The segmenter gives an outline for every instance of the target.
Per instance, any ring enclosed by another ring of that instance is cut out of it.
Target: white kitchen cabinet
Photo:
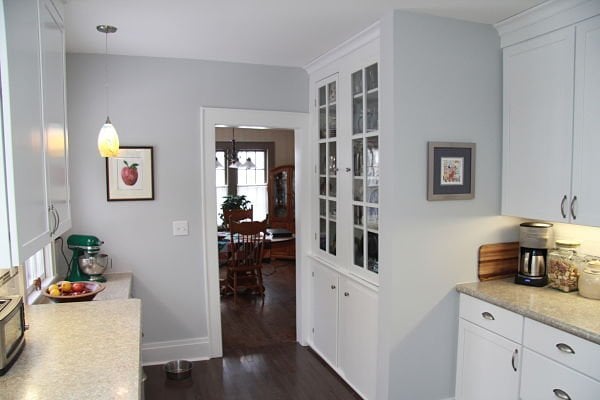
[[[52,0],[4,0],[3,5],[3,23],[0,60],[2,87],[2,106],[4,151],[5,187],[10,253],[8,257],[3,248],[2,261],[11,260],[7,266],[21,264],[28,258],[49,243],[53,234],[58,234],[58,212],[62,213],[61,233],[70,227],[70,213],[68,197],[67,158],[64,77],[64,35],[60,15]],[[51,143],[62,142],[63,154],[58,154]]]
[[[502,400],[519,399],[520,360],[522,351],[522,346],[520,342],[522,332],[523,318],[516,314],[465,295],[461,295],[458,341],[456,385],[456,400]],[[517,331],[518,335],[511,340],[501,334],[508,333],[511,337]]]
[[[312,334],[309,343],[318,354],[365,399],[375,399],[377,356],[377,331],[378,299],[376,291],[351,277],[338,273],[335,269],[312,260],[312,294],[311,298]]]
[[[546,220],[600,226],[600,190],[595,183],[595,149],[600,143],[597,133],[600,125],[600,34],[598,17],[587,20],[600,10],[594,5],[582,11],[575,6],[562,21],[560,12],[544,23],[537,20],[535,11],[502,24],[500,33],[511,45],[503,49],[503,137],[502,214]],[[562,2],[554,2],[546,7],[559,7]],[[541,16],[545,6],[541,6],[537,8]],[[540,30],[543,25],[547,31]]]

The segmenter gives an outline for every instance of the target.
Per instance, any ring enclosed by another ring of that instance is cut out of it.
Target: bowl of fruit
[[[50,285],[43,292],[44,295],[52,301],[57,303],[90,301],[99,293],[105,289],[105,285],[97,282],[80,282],[60,281],[60,282]]]

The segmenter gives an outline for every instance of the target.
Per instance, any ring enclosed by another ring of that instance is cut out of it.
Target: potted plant
[[[224,218],[224,210],[230,210],[235,209],[248,210],[251,203],[246,197],[246,195],[227,195],[223,196],[224,200],[221,206],[221,213],[218,214],[222,222],[220,228],[223,228],[225,223]]]

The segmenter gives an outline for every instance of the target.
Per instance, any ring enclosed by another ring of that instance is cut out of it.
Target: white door
[[[377,358],[377,331],[378,309],[378,298],[376,292],[348,278],[343,278],[340,282],[341,286],[340,297],[340,323],[339,327],[340,349],[340,359],[339,366],[346,378],[357,391],[367,399],[375,399]]]
[[[574,139],[573,182],[573,210],[572,221],[579,224],[600,226],[600,185],[598,185],[598,157],[597,150],[600,146],[600,16],[576,25],[576,32],[575,108]]]
[[[312,260],[312,341],[314,349],[333,366],[337,366],[338,302],[338,276],[337,272]]]
[[[519,378],[521,345],[515,343],[507,339],[460,318],[459,323],[459,335],[457,359],[456,400],[517,400],[519,396]]]
[[[575,27],[569,27],[508,47],[504,49],[503,108],[503,147],[502,214],[547,220],[567,222],[571,180],[573,105],[573,96]]]
[[[68,175],[68,165],[67,152],[68,146],[66,126],[65,77],[64,54],[64,30],[61,18],[52,4],[49,0],[40,1],[41,41],[42,57],[43,111],[44,127],[47,144],[47,152],[46,156],[49,202],[52,209],[50,217],[55,236],[59,236],[71,227]]]

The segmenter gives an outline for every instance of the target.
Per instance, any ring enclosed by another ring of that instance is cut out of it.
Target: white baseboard
[[[198,338],[157,342],[142,343],[142,365],[149,365],[163,364],[169,361],[183,359],[190,361],[209,360],[210,348],[208,336]]]

